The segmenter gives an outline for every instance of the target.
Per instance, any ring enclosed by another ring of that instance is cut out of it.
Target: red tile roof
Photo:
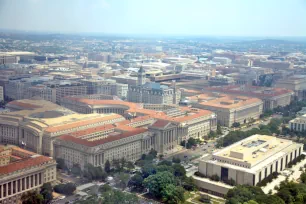
[[[78,144],[90,147],[92,147],[107,143],[125,138],[139,134],[149,131],[147,129],[141,128],[137,128],[137,129],[117,135],[113,136],[108,136],[110,137],[104,138],[99,140],[89,141],[85,139],[78,138],[68,135],[64,135],[59,137],[60,140],[69,141]]]
[[[169,124],[169,121],[161,120],[157,120],[156,122],[151,125],[151,127],[162,128],[163,128]]]
[[[83,130],[70,133],[70,135],[77,137],[79,137],[91,134],[96,132],[100,132],[110,130],[115,128],[116,127],[112,124],[105,124],[107,125],[103,125],[92,128],[87,129]]]
[[[42,164],[51,160],[52,160],[51,158],[44,156],[37,156],[39,157],[29,158],[24,160],[20,160],[9,164],[5,166],[1,166],[0,169],[0,175],[11,173],[16,171],[21,170],[32,167]]]

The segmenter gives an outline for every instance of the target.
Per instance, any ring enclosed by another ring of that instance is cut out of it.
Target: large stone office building
[[[181,96],[181,93],[175,86],[172,88],[165,85],[161,85],[160,83],[146,82],[145,81],[145,73],[142,67],[139,69],[138,76],[138,83],[136,86],[132,85],[129,86],[128,93],[128,101],[138,103],[160,104],[178,104],[180,100]]]
[[[222,149],[212,155],[212,159],[206,161],[202,160],[199,164],[199,172],[208,177],[216,175],[224,182],[232,180],[238,185],[249,185],[254,186],[274,172],[281,172],[287,167],[288,163],[292,161],[302,154],[304,144],[296,143],[290,140],[282,139],[271,136],[261,135],[254,135],[247,138]],[[216,195],[225,194],[229,188],[217,182],[213,185],[211,185],[211,181],[207,178],[201,178],[195,177],[197,185],[205,191],[208,191]],[[222,187],[222,190],[218,189]]]
[[[51,156],[53,155],[53,142],[55,138],[65,134],[68,134],[76,131],[118,122],[125,120],[123,116],[116,114],[79,114],[57,105],[47,101],[36,99],[23,99],[25,100],[13,101],[7,104],[7,107],[11,112],[0,114],[0,141],[3,143],[18,145],[26,144],[26,148],[31,151],[41,154]]]
[[[56,181],[56,162],[49,157],[43,156],[23,149],[15,146],[9,145],[1,145],[0,150],[0,203],[18,203],[22,195],[23,194],[29,191],[38,190],[44,183],[51,182],[51,183]]]
[[[231,86],[215,87],[205,88],[204,92],[215,92],[229,94],[229,95],[244,96],[253,97],[261,99],[263,102],[263,111],[270,110],[275,108],[279,106],[285,106],[290,104],[292,97],[295,93],[291,90],[286,89],[282,88],[277,88],[253,86],[243,85],[242,86],[236,85],[229,85]]]
[[[217,119],[219,124],[225,126],[231,127],[233,123],[237,122],[243,124],[259,119],[259,118],[263,111],[263,103],[261,99],[242,96],[236,96],[221,94],[212,93],[210,94],[202,94],[186,98],[190,100],[193,107],[209,110],[217,114]]]

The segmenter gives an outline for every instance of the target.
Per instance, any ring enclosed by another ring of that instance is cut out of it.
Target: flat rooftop
[[[295,143],[290,140],[283,139],[277,138],[273,136],[261,135],[254,135],[227,147],[213,154],[214,162],[217,162],[231,164],[234,166],[242,167],[250,169],[256,166],[264,163],[268,160],[274,159],[277,157],[284,155],[288,152],[296,149],[299,144]]]
[[[216,94],[214,95],[202,94],[198,96],[198,101],[200,105],[218,108],[222,108],[226,109],[237,108],[253,104],[258,104],[262,103],[262,100],[261,99],[243,96],[236,96],[223,94],[217,95]],[[197,97],[197,96],[193,96],[192,98],[193,98]]]

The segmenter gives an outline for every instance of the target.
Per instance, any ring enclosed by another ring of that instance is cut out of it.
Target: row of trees
[[[40,192],[36,191],[31,191],[26,193],[22,195],[21,199],[23,204],[47,204],[51,202],[53,198],[52,191],[53,193],[53,189],[51,184],[49,183],[45,183],[41,188]]]
[[[270,123],[267,125],[260,125],[259,128],[254,128],[250,130],[246,131],[232,131],[227,135],[225,137],[221,138],[217,141],[217,147],[224,147],[228,146],[232,144],[248,137],[255,134],[272,135],[273,133],[278,134],[280,133],[279,127],[282,122],[282,120],[278,119],[271,119]]]
[[[242,203],[251,204],[258,204],[262,203],[277,204],[301,204],[306,203],[306,172],[303,172],[300,177],[302,183],[298,183],[288,180],[288,178],[284,181],[280,183],[281,184],[274,189],[278,191],[275,195],[267,195],[262,191],[260,187],[248,186],[244,185],[240,185],[228,191],[226,196],[227,202],[225,203],[230,204]]]
[[[54,186],[54,191],[58,193],[68,195],[72,195],[75,190],[76,190],[76,186],[72,183],[68,183],[66,184],[61,184]]]
[[[149,190],[149,194],[157,199],[167,203],[181,203],[185,201],[184,194],[185,190],[190,191],[195,190],[195,186],[194,181],[191,177],[186,177],[186,172],[184,168],[180,163],[180,159],[174,158],[170,161],[164,160],[156,164],[153,163],[153,159],[147,159],[148,157],[146,156],[142,158],[143,164],[141,171],[136,173],[129,181],[128,185],[133,190],[142,192],[145,188]]]

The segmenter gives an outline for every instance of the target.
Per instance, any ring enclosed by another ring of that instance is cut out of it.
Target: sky
[[[90,33],[113,34],[164,35],[241,36],[306,36],[306,0],[0,0],[0,29],[70,33]]]

